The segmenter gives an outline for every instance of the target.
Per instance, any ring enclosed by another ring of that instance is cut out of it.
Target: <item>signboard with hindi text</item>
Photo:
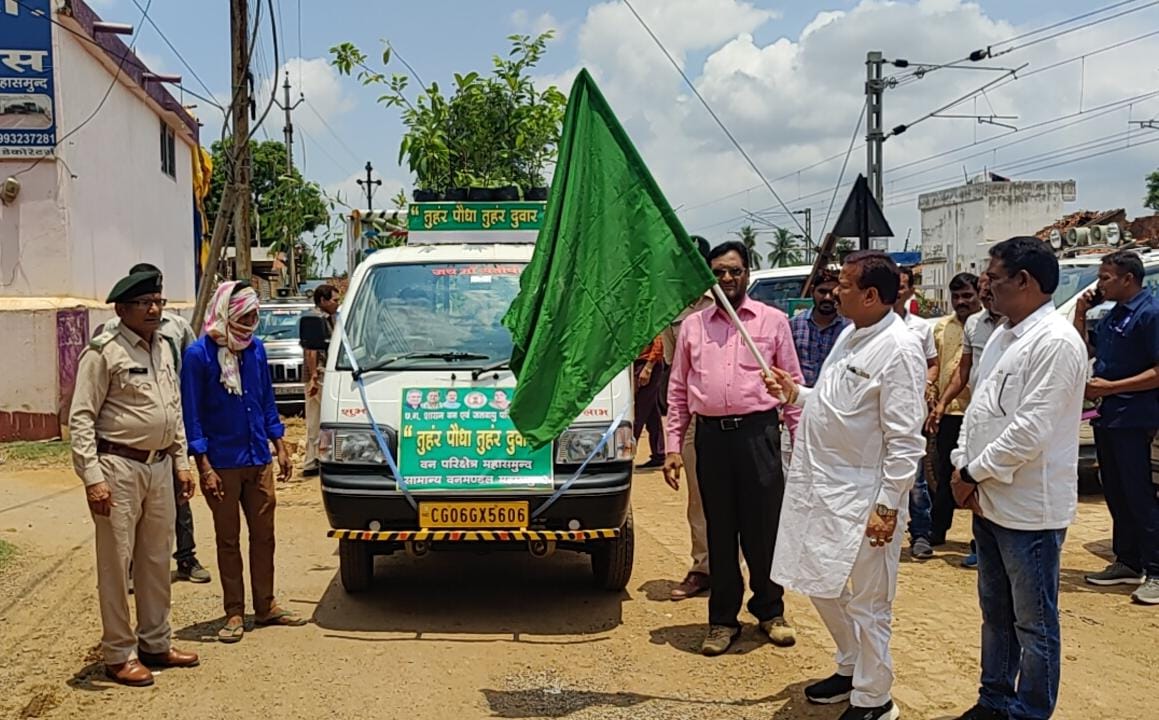
[[[507,491],[551,491],[554,487],[551,445],[533,452],[508,416],[512,390],[500,388],[406,388],[403,392],[402,419],[399,437],[399,469],[412,492]]]
[[[408,244],[491,243],[534,243],[544,218],[545,202],[434,202],[411,204],[408,209]]]
[[[50,155],[56,145],[56,124],[54,96],[51,13],[52,0],[0,0],[0,159],[36,157]]]

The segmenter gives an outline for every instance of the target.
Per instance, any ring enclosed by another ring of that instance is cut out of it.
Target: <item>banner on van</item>
[[[534,451],[511,421],[508,413],[512,390],[500,388],[408,388],[403,391],[402,420],[399,441],[399,458],[400,470],[411,492],[534,490],[549,491],[553,489],[553,462],[551,446]]]

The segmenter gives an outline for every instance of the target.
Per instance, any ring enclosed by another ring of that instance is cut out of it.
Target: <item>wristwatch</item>
[[[890,508],[880,503],[875,506],[875,511],[877,515],[883,518],[890,518],[898,516],[898,510]]]
[[[959,476],[960,480],[966,483],[973,485],[978,485],[978,481],[973,478],[970,474],[967,467],[965,466],[959,469]]]

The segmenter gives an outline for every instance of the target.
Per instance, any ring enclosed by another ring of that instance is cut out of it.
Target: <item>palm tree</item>
[[[767,258],[771,267],[783,267],[800,264],[801,260],[797,238],[791,231],[785,228],[776,228],[774,235],[773,248],[768,254]]]
[[[744,225],[735,233],[749,251],[751,269],[756,270],[761,269],[761,255],[756,249],[756,244],[759,233],[750,225]]]

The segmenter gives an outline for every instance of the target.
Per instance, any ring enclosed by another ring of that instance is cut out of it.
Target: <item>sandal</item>
[[[255,620],[256,625],[264,627],[275,626],[288,626],[295,627],[307,624],[307,619],[302,617],[293,611],[280,608],[274,608],[268,616],[264,618],[260,618]]]
[[[234,643],[238,642],[243,638],[244,632],[244,620],[230,618],[226,623],[218,632],[217,637],[220,642],[227,643]]]

